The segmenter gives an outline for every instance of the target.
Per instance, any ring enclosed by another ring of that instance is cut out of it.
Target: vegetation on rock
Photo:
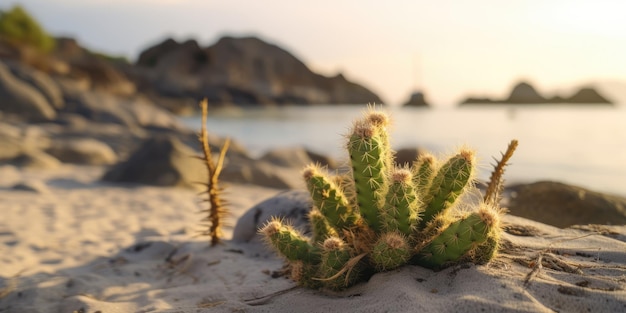
[[[10,41],[21,44],[26,44],[34,47],[43,52],[49,52],[53,50],[55,46],[55,41],[39,24],[33,17],[31,17],[21,6],[17,5],[7,11],[0,11],[0,37],[4,38]]]

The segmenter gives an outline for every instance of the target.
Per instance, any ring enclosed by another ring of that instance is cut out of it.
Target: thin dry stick
[[[497,204],[503,188],[503,181],[502,177],[504,173],[507,163],[512,156],[514,152],[518,145],[518,141],[514,138],[509,144],[505,153],[503,153],[500,160],[494,159],[497,163],[494,165],[494,169],[490,177],[489,183],[486,190],[484,198],[485,203]]]
[[[223,189],[219,187],[219,175],[222,170],[225,157],[227,151],[231,140],[227,137],[219,153],[217,163],[214,163],[208,141],[208,133],[206,128],[208,105],[208,101],[205,99],[199,103],[202,111],[201,127],[201,131],[199,135],[199,140],[201,144],[204,156],[204,162],[207,168],[208,176],[208,181],[206,184],[208,198],[202,201],[209,202],[209,208],[201,212],[208,213],[208,216],[201,221],[208,221],[208,230],[203,231],[200,235],[206,235],[210,237],[210,245],[214,246],[221,242],[223,221],[224,217],[229,213],[227,208],[225,207],[226,203],[221,197]]]

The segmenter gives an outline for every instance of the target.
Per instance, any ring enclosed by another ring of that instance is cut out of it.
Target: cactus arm
[[[313,200],[314,204],[328,221],[328,223],[338,231],[342,229],[351,227],[359,217],[350,206],[348,199],[343,192],[327,175],[323,174],[318,165],[310,165],[304,169],[303,175],[307,186]]]
[[[366,224],[376,232],[380,231],[381,224],[379,210],[382,206],[387,185],[386,171],[389,162],[386,158],[390,155],[384,142],[379,133],[382,129],[376,127],[370,123],[362,122],[357,122],[350,137],[348,145],[356,193],[356,200],[360,213]]]
[[[473,174],[475,162],[473,151],[464,149],[458,154],[449,159],[439,170],[433,179],[428,192],[423,199],[426,207],[420,226],[422,228],[437,215],[444,212],[453,205],[456,200],[462,193],[470,181]]]
[[[330,226],[326,218],[317,208],[313,208],[309,214],[309,221],[312,229],[313,235],[313,243],[322,243],[328,238],[332,236],[337,236],[337,233],[334,228]]]
[[[467,255],[472,255],[480,251],[479,247],[489,240],[490,236],[498,226],[497,217],[489,213],[478,211],[469,215],[452,223],[420,251],[417,263],[423,266],[433,268],[438,268],[442,266],[460,261]]]
[[[319,263],[320,257],[319,249],[316,247],[310,244],[306,237],[302,235],[290,226],[283,225],[279,220],[274,219],[265,225],[260,231],[265,237],[269,241],[270,245],[289,261],[302,261],[309,264],[314,264]]]
[[[391,185],[387,194],[384,209],[382,214],[383,222],[383,229],[387,232],[398,231],[407,236],[411,235],[417,226],[419,203],[415,189],[413,188],[411,172],[405,169],[395,169],[391,176]]]
[[[412,167],[413,180],[414,186],[417,192],[419,197],[423,198],[425,194],[429,187],[435,172],[435,158],[431,154],[427,153],[422,153],[414,163]]]

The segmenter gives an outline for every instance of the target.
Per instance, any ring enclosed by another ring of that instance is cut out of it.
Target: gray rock
[[[47,121],[52,120],[56,117],[56,112],[52,106],[40,92],[27,83],[16,78],[4,64],[0,62],[0,100],[0,111],[15,114],[27,120],[34,121]]]
[[[21,191],[26,191],[44,194],[45,193],[49,193],[50,191],[45,183],[41,181],[37,180],[27,180],[29,181],[24,181],[17,184],[12,187],[11,189]]]
[[[274,149],[268,152],[258,160],[263,161],[276,165],[284,167],[298,168],[300,169],[309,164],[313,162],[304,148],[300,147],[291,147],[289,148],[282,148]]]
[[[233,241],[238,242],[248,242],[254,240],[259,240],[260,236],[257,235],[258,229],[264,225],[272,218],[277,218],[282,219],[299,230],[306,234],[310,232],[308,220],[308,215],[312,206],[312,202],[309,193],[303,190],[289,190],[278,194],[275,196],[263,201],[251,208],[239,218],[233,232]]]
[[[419,148],[402,148],[397,151],[395,155],[395,163],[401,165],[407,164],[411,165],[414,161],[416,161],[418,157],[422,152]]]
[[[11,163],[19,167],[33,169],[53,169],[57,168],[61,166],[61,162],[56,158],[42,151],[38,150],[32,150],[30,151],[26,151],[17,157],[12,160],[11,159]]]
[[[116,164],[106,172],[102,179],[106,181],[136,183],[161,186],[178,186],[190,188],[200,188],[199,182],[206,181],[207,173],[205,165],[199,159],[195,158],[198,153],[175,138],[167,136],[168,137],[157,137],[146,140],[126,161]]]
[[[51,77],[46,74],[45,73],[16,62],[7,62],[6,64],[14,76],[27,83],[40,92],[55,109],[62,109],[64,105],[63,96],[61,90]]]
[[[106,144],[97,140],[89,138],[73,138],[71,139],[66,139],[56,140],[47,151],[51,155],[65,163],[71,163],[93,165],[107,165],[114,164],[117,160],[117,154]]]
[[[302,188],[303,184],[300,173],[300,169],[287,168],[275,165],[267,162],[238,158],[229,159],[220,176],[220,179],[229,182],[252,184],[272,188],[283,189]]]
[[[510,187],[511,197],[508,209],[510,214],[523,217],[547,224],[562,228],[579,224],[593,224],[622,225],[626,224],[626,198],[618,196],[605,194],[579,187],[556,182],[543,181],[535,183],[520,185]]]
[[[66,96],[67,104],[66,112],[75,113],[80,115],[92,121],[107,123],[112,123],[124,125],[130,127],[144,127],[168,129],[181,129],[183,128],[177,118],[165,110],[155,106],[148,99],[140,97],[128,98],[122,98],[101,92],[79,91]]]

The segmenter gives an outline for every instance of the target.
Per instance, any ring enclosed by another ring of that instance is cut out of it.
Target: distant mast
[[[414,53],[412,60],[413,66],[412,80],[413,78],[411,95],[408,101],[403,105],[425,107],[429,106],[425,99],[424,94],[422,90],[422,82],[421,59],[419,53]]]

